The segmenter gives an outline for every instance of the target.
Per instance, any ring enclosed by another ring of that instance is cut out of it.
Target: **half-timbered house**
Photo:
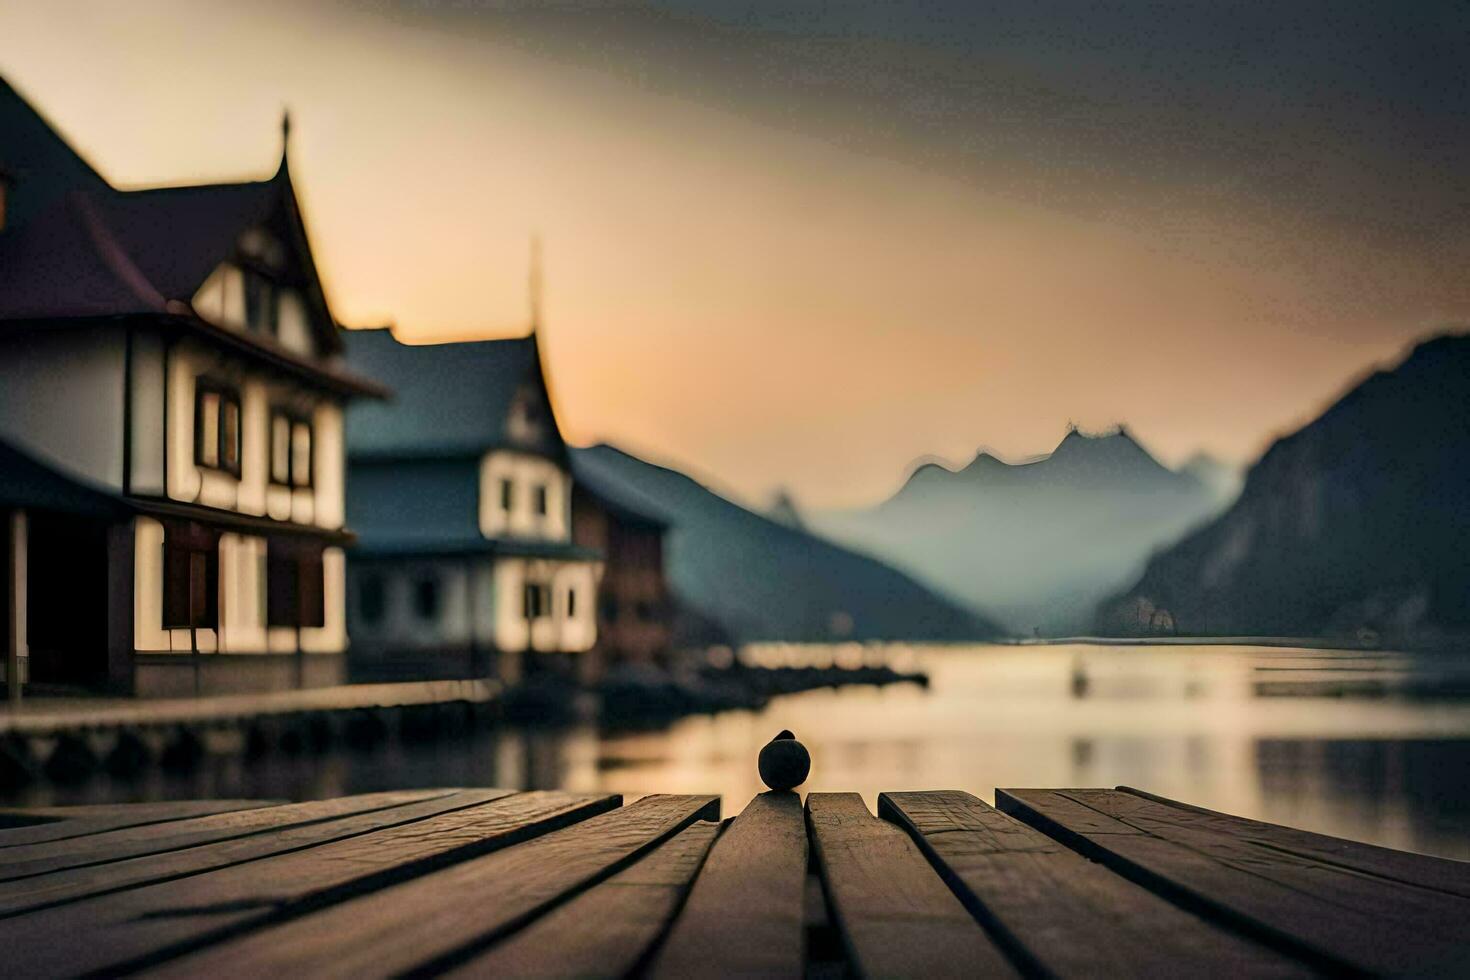
[[[275,174],[264,180],[126,191],[113,188],[15,90],[0,80],[0,439],[34,465],[0,471],[0,507],[10,500],[6,530],[13,645],[24,645],[33,677],[149,694],[268,688],[337,682],[345,675],[344,406],[354,396],[384,392],[343,369],[339,330],[320,282],[285,154]],[[68,503],[45,486],[79,487]],[[27,635],[14,636],[18,601]]]

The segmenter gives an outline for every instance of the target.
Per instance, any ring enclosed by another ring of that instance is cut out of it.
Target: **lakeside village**
[[[480,680],[530,721],[554,717],[586,691],[601,691],[605,711],[633,723],[693,710],[757,705],[771,694],[840,680],[883,681],[899,676],[875,664],[848,670],[765,670],[741,665],[710,618],[676,603],[663,576],[668,519],[612,482],[581,471],[557,428],[535,328],[515,339],[414,346],[400,343],[389,329],[341,330],[322,288],[285,153],[267,180],[121,191],[108,184],[22,96],[0,81],[0,510],[4,512],[3,590],[8,600],[6,676],[12,703],[46,694],[179,698],[331,688],[350,683]]]

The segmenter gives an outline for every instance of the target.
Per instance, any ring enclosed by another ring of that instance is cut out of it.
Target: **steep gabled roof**
[[[47,211],[69,192],[77,190],[95,192],[110,190],[109,184],[90,164],[79,155],[44,117],[0,76],[0,171],[14,181],[20,193],[13,194],[7,204],[6,228],[18,228],[36,215]]]
[[[163,312],[172,304],[188,304],[215,267],[234,256],[241,234],[252,227],[266,226],[291,250],[323,353],[341,350],[335,322],[319,282],[284,154],[276,174],[265,180],[123,191],[114,188],[86,163],[24,98],[0,79],[0,166],[14,182],[6,229],[0,236],[0,319],[39,319]]]
[[[382,382],[395,391],[392,402],[384,404],[356,404],[350,409],[347,424],[348,452],[354,456],[415,456],[477,454],[491,448],[513,443],[506,426],[514,396],[528,381],[545,389],[536,334],[510,339],[414,345],[399,342],[388,328],[343,331],[347,362],[354,371]],[[556,456],[564,456],[565,448],[553,414],[548,411],[552,439],[548,449]]]

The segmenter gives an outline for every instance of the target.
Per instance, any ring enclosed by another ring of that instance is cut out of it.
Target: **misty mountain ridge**
[[[1470,634],[1470,334],[1440,336],[1417,345],[1397,367],[1368,375],[1314,421],[1275,442],[1250,470],[1237,501],[1218,518],[1152,559],[1136,584],[1102,607],[1097,625],[1106,632],[1141,633],[1172,629],[1185,634],[1321,636],[1375,634],[1394,642],[1432,642],[1440,637]]]
[[[808,515],[809,525],[838,540],[896,563],[946,594],[998,616],[1013,632],[1055,635],[1078,632],[1089,626],[1097,602],[1137,575],[1149,553],[1213,514],[1224,503],[1220,493],[1192,474],[1173,471],[1158,461],[1124,425],[1097,435],[1072,427],[1052,452],[1011,463],[984,449],[957,471],[936,463],[920,465],[894,496],[870,509]]]
[[[681,472],[643,460],[608,444],[572,450],[576,470],[671,522],[665,543],[665,568],[671,588],[681,600],[718,622],[738,642],[773,640],[800,642],[863,640],[961,641],[994,638],[1002,630],[980,613],[938,595],[909,576],[873,558],[849,550],[797,527],[748,510],[716,493]]]
[[[987,487],[1028,486],[1035,488],[1061,487],[1103,489],[1119,486],[1186,486],[1194,477],[1171,470],[1159,462],[1122,425],[1101,434],[1088,434],[1073,425],[1054,451],[1008,462],[987,449],[981,449],[969,464],[958,470],[951,470],[938,463],[919,465],[901,490],[879,507],[892,505],[917,488],[927,488],[957,480],[971,486]]]

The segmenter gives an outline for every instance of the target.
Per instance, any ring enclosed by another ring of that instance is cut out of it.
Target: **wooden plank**
[[[281,829],[274,832],[175,851],[74,868],[0,883],[0,917],[11,916],[128,888],[196,874],[349,837],[472,806],[509,795],[508,790],[466,790],[420,800],[413,791],[403,793],[400,806],[334,820]]]
[[[411,821],[265,858],[0,920],[0,947],[7,949],[7,968],[18,975],[45,976],[130,972],[270,922],[300,915],[535,836],[617,804],[617,797],[526,792],[444,812],[457,798],[451,797],[387,812],[400,814],[417,809],[421,815]],[[85,944],[73,941],[78,934],[87,936]],[[505,791],[478,791],[490,796]]]
[[[1470,866],[1466,862],[1450,860],[1342,839],[1218,812],[1157,796],[1144,791],[1124,786],[1118,792],[1134,796],[1169,809],[1135,811],[1141,817],[1153,820],[1184,822],[1197,829],[1208,829],[1243,840],[1250,840],[1306,858],[1320,860],[1383,878],[1470,898]]]
[[[698,820],[628,868],[542,916],[450,973],[454,977],[581,978],[618,978],[630,975],[667,929],[719,831],[719,824]]]
[[[731,976],[801,976],[803,971],[804,894],[808,860],[807,834],[799,796],[791,792],[771,792],[756,796],[718,839],[672,929],[650,965],[649,977]]]
[[[628,807],[601,814],[569,828],[475,860],[208,949],[168,964],[160,973],[184,977],[236,974],[359,978],[394,976],[413,971],[436,973],[467,960],[487,946],[553,906],[618,871],[697,819],[718,819],[718,796],[649,796]]]
[[[1385,974],[1463,974],[1470,970],[1470,902],[1457,896],[1405,884],[1206,829],[1189,829],[1164,820],[1152,825],[1132,812],[1142,799],[1113,791],[997,790],[1000,808],[1174,901],[1207,916],[1214,916],[1329,969]]]
[[[1015,969],[935,872],[904,831],[872,815],[858,794],[812,794],[807,797],[807,812],[813,842],[831,909],[854,968],[865,977],[963,977],[1016,975]]]
[[[0,848],[72,839],[134,826],[161,823],[212,814],[278,805],[286,801],[274,800],[214,800],[210,801],[188,801],[0,810],[0,820],[9,817],[22,819],[38,817],[55,818],[54,821],[0,829]]]
[[[106,832],[76,839],[15,846],[0,851],[0,882],[61,870],[208,844],[297,825],[307,824],[449,795],[452,789],[377,793],[236,811]]]
[[[1078,854],[1036,830],[1000,812],[966,792],[883,793],[879,798],[879,815],[905,829],[963,903],[1028,973],[1060,975],[1159,976],[1213,970],[1232,976],[1300,976],[1314,972],[1299,963],[1209,923]]]

